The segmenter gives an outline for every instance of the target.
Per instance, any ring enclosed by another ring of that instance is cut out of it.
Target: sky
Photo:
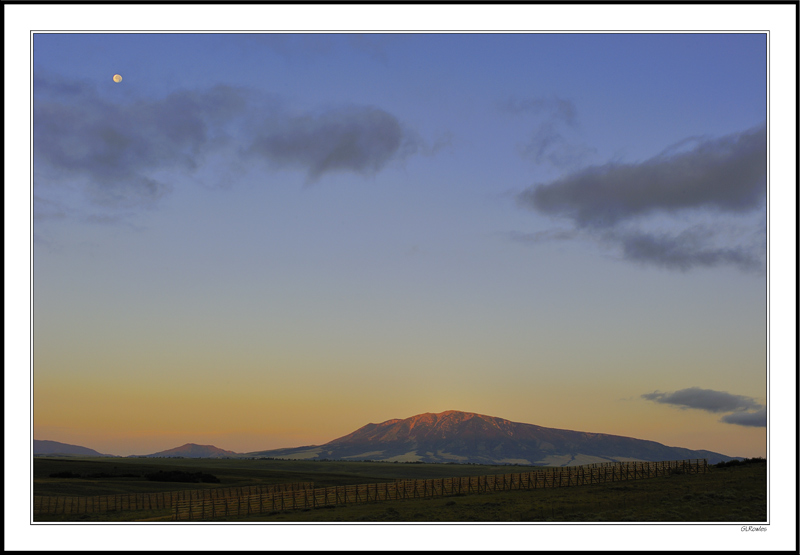
[[[148,454],[191,442],[242,452],[325,443],[365,425],[427,412],[462,410],[548,427],[627,436],[735,456],[767,456],[767,42],[765,33],[366,34],[36,33],[33,39],[33,437],[81,445],[112,455]]]

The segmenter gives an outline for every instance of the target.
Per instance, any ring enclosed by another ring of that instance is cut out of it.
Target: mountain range
[[[89,448],[47,440],[37,440],[33,439],[33,455],[83,455],[88,456],[113,457],[114,455],[103,454]]]
[[[218,448],[212,445],[200,445],[192,443],[188,443],[178,447],[144,456],[147,457],[172,457],[195,458],[213,458],[236,457],[238,454],[234,452]]]
[[[189,443],[182,446],[144,456],[149,457],[220,458],[259,457],[312,460],[369,460],[395,462],[506,464],[568,466],[602,462],[639,460],[646,461],[693,459],[707,459],[710,465],[736,458],[710,451],[671,447],[652,441],[614,435],[549,428],[473,413],[450,410],[440,413],[426,413],[403,419],[392,419],[378,424],[370,423],[346,435],[324,444],[244,453],[237,453],[212,446]],[[103,456],[93,450],[77,446],[34,440],[34,454],[62,453]]]
[[[440,413],[426,413],[403,419],[393,419],[377,424],[368,424],[349,434],[319,446],[311,446],[255,452],[246,455],[314,460],[327,459],[364,460],[410,462],[439,462],[567,466],[600,462],[637,460],[650,461],[704,458],[711,464],[735,458],[710,451],[671,447],[652,441],[614,435],[549,428],[478,414],[451,410]]]

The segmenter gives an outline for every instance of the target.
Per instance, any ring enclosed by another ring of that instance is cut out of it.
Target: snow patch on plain
[[[391,457],[390,458],[382,459],[387,462],[414,462],[421,461],[422,457],[417,455],[415,451],[411,451],[404,454]]]
[[[377,455],[380,455],[385,451],[381,450],[379,451],[373,451],[351,456],[346,456],[340,457],[343,459],[354,459],[371,458]]]

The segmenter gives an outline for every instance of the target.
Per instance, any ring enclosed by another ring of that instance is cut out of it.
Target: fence
[[[307,509],[349,503],[359,503],[462,494],[482,493],[499,491],[576,486],[652,478],[678,472],[691,474],[707,472],[708,466],[705,458],[676,461],[598,463],[587,465],[535,470],[529,472],[495,475],[416,480],[400,480],[393,482],[332,487],[268,493],[218,499],[184,500],[174,504],[173,520],[213,519],[219,517],[240,516],[295,509]]]
[[[205,500],[246,497],[288,491],[300,491],[313,488],[313,482],[300,482],[296,483],[245,486],[241,487],[215,488],[154,493],[138,493],[83,497],[49,496],[33,496],[33,514],[79,514],[96,513],[120,510],[144,510],[172,508],[181,503],[201,502]]]

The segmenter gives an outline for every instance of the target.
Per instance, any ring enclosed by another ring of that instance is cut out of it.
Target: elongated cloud
[[[641,395],[646,399],[661,403],[673,405],[683,408],[693,408],[716,413],[759,408],[763,406],[752,398],[720,391],[692,387],[670,393],[655,392]]]
[[[659,155],[639,164],[606,164],[570,174],[553,182],[529,187],[516,196],[519,205],[542,214],[569,220],[575,229],[599,242],[619,248],[625,259],[684,271],[699,266],[733,265],[743,270],[762,271],[766,252],[765,235],[761,228],[765,221],[757,218],[756,228],[748,218],[765,211],[766,185],[766,126],[761,126],[717,139],[702,140],[694,137],[689,140],[694,146],[688,151],[666,150]],[[749,226],[748,239],[743,242],[740,234],[734,236],[720,225],[732,219],[744,221]],[[656,231],[646,229],[651,222],[665,217],[674,219],[667,228]]]
[[[730,413],[721,418],[721,422],[745,426],[766,426],[766,408],[752,397],[736,395],[721,391],[692,387],[669,393],[655,392],[641,395],[642,398],[659,403],[671,405],[683,409],[695,409],[713,413]]]
[[[739,213],[757,209],[766,193],[766,127],[762,126],[746,132],[704,142],[691,151],[669,156],[658,156],[639,164],[608,164],[591,168],[548,184],[528,188],[518,196],[519,203],[543,213],[570,218],[579,227],[610,227],[623,220],[658,212],[676,212],[694,208],[700,208]]]
[[[722,417],[721,421],[727,423],[750,427],[766,427],[767,421],[766,408],[762,408],[754,412],[736,412]]]
[[[763,257],[766,247],[764,242],[758,242],[758,233],[745,244],[739,242],[725,246],[717,246],[713,244],[717,238],[725,236],[725,232],[708,226],[696,225],[677,232],[650,233],[637,231],[621,232],[610,232],[602,235],[612,243],[616,243],[621,247],[623,256],[627,260],[663,267],[668,269],[686,271],[694,267],[713,267],[723,265],[730,265],[745,271],[760,271],[763,265]]]
[[[155,171],[178,168],[188,170],[195,169],[212,146],[219,124],[243,111],[245,103],[241,92],[227,87],[217,87],[204,91],[180,91],[158,100],[116,103],[100,97],[92,88],[84,84],[52,79],[34,79],[34,165],[41,173],[55,181],[65,177],[79,178],[85,181],[92,199],[98,203],[115,206],[150,205],[170,191],[171,186],[152,176]]]
[[[34,164],[38,184],[57,184],[66,179],[82,182],[94,203],[111,207],[151,206],[171,190],[172,186],[163,175],[170,170],[193,171],[203,166],[208,158],[224,151],[229,154],[227,163],[240,164],[260,158],[273,166],[300,169],[312,182],[329,172],[377,173],[389,160],[414,154],[423,143],[414,133],[406,130],[396,117],[378,108],[361,106],[329,109],[321,112],[288,114],[278,103],[268,97],[257,97],[252,91],[224,86],[194,91],[177,91],[163,98],[143,100],[110,100],[88,84],[40,74],[34,78]]]
[[[405,139],[403,130],[398,120],[390,114],[380,109],[359,107],[332,111],[316,116],[306,115],[271,124],[258,135],[251,145],[249,152],[263,157],[278,167],[295,167],[307,169],[309,179],[314,180],[326,172],[345,171],[368,174],[377,172],[399,151]]]

